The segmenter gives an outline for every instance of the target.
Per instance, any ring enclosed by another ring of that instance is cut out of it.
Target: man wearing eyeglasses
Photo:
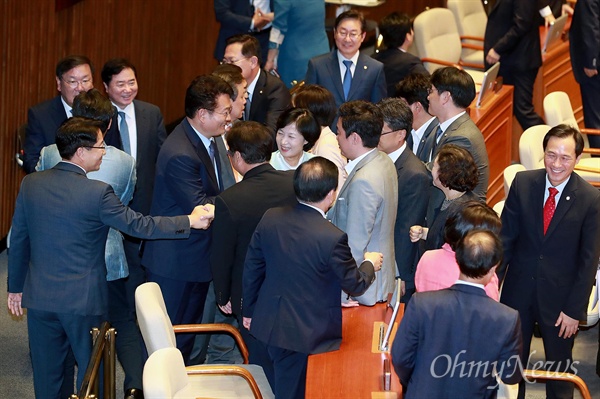
[[[23,167],[26,173],[34,172],[42,148],[55,143],[56,132],[59,126],[68,118],[72,116],[71,110],[74,98],[81,92],[89,90],[93,87],[93,67],[90,61],[86,56],[78,55],[70,55],[60,60],[56,67],[56,82],[59,95],[51,99],[41,103],[29,109],[26,137],[24,145],[24,158]]]
[[[226,42],[227,44],[222,62],[239,66],[242,70],[242,74],[247,83],[247,101],[242,119],[254,121],[264,124],[269,128],[274,138],[277,119],[282,112],[290,106],[291,100],[289,91],[283,82],[277,77],[267,73],[260,67],[261,59],[261,50],[258,40],[253,36],[245,34],[229,37]]]
[[[339,15],[335,20],[334,37],[337,49],[325,54],[312,58],[309,62],[305,82],[309,84],[317,84],[329,90],[334,96],[338,109],[342,103],[353,100],[363,100],[375,103],[388,96],[383,64],[367,55],[360,54],[359,49],[366,36],[366,24],[363,14],[355,10],[349,10]],[[334,121],[331,127],[335,132],[335,121]]]
[[[211,75],[202,75],[194,79],[187,89],[185,100],[185,118],[166,139],[159,153],[156,168],[156,175],[150,215],[171,216],[177,214],[184,214],[198,205],[214,204],[215,198],[224,188],[219,157],[219,151],[214,139],[224,133],[231,120],[233,88],[221,78]],[[168,313],[173,324],[201,324],[204,305],[212,277],[209,258],[212,239],[212,229],[200,232],[194,232],[187,240],[154,240],[146,242],[142,262],[146,269],[148,281],[156,282],[161,288]],[[189,366],[194,340],[194,334],[184,334],[177,337],[177,346],[182,352],[185,361]]]
[[[504,276],[502,289],[501,302],[517,310],[520,314],[523,337],[523,367],[529,358],[531,340],[535,322],[539,325],[544,345],[546,362],[542,368],[552,372],[577,372],[573,359],[572,349],[580,320],[585,320],[588,303],[600,255],[600,192],[573,172],[583,150],[583,138],[576,128],[562,124],[549,130],[543,141],[545,169],[526,171],[517,174],[512,184],[501,216],[502,222],[501,238],[504,250],[504,262],[497,272],[501,282]],[[546,384],[547,398],[573,398],[574,384],[549,380]],[[519,398],[525,398],[525,383],[520,383]]]

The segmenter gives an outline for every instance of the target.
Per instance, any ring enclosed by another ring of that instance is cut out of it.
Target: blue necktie
[[[351,85],[352,81],[352,77],[351,70],[352,61],[348,60],[344,60],[343,63],[346,67],[343,83],[344,99],[347,100]]]
[[[439,140],[443,132],[440,125],[438,125],[435,135],[435,136],[432,149],[432,159],[435,154],[436,156],[436,152]]]
[[[124,112],[120,111],[118,111],[118,113],[121,118],[119,129],[124,152],[131,155],[131,149],[128,125],[126,121],[126,116]]]

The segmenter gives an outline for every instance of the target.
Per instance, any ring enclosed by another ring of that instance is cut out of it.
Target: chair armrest
[[[478,69],[482,71],[484,71],[485,68],[483,63],[473,63],[461,61],[459,63],[462,67],[466,67],[471,68]]]
[[[214,366],[201,365],[197,366],[186,367],[187,376],[196,375],[234,375],[243,378],[248,384],[253,394],[256,399],[262,399],[262,395],[258,386],[254,378],[250,372],[242,367],[230,365],[222,365]]]
[[[580,129],[579,129],[582,134],[593,135],[600,135],[600,129],[590,128],[582,128]]]
[[[466,35],[464,35],[459,37],[461,38],[459,39],[464,40],[471,40],[484,42],[484,38],[482,37]],[[483,50],[483,47],[482,48]]]
[[[483,46],[479,45],[472,44],[468,43],[461,43],[461,47],[470,49],[483,51],[484,50]]]
[[[600,156],[600,148],[584,148],[582,152],[590,154]]]
[[[585,166],[577,165],[573,168],[576,170],[584,171],[593,173],[597,173],[600,174],[600,168],[596,168],[588,166]]]
[[[428,58],[429,57],[427,57],[421,58],[421,61],[424,62],[434,63],[435,64],[447,66],[452,66],[462,70],[463,69],[459,64],[453,63],[446,61],[438,59]]]
[[[583,399],[592,399],[591,395],[587,386],[583,380],[580,377],[570,373],[565,373],[552,371],[538,370],[534,370],[524,369],[523,372],[523,376],[525,379],[538,380],[536,379],[544,380],[565,381],[569,382],[574,383],[581,393]]]
[[[173,329],[176,334],[179,333],[226,333],[232,336],[236,342],[243,359],[244,364],[248,364],[248,350],[238,329],[229,324],[221,323],[210,323],[206,324],[194,324],[174,325]]]

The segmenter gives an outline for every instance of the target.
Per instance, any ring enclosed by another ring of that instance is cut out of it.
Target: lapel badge
[[[366,65],[362,67],[365,69],[366,71],[368,68]]]
[[[567,196],[566,199],[568,202],[570,200],[570,196]]]
[[[260,89],[259,94],[262,94],[263,92],[263,90],[261,90]]]

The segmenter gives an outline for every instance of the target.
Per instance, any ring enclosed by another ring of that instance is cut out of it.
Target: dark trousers
[[[592,78],[585,77],[584,81],[580,82],[580,88],[583,106],[584,118],[584,123],[586,128],[600,129],[600,104],[598,100],[600,97],[600,75],[597,75]],[[600,136],[596,135],[587,135],[590,143],[590,147],[596,148],[600,148]]]
[[[147,277],[148,281],[156,282],[161,288],[167,311],[173,325],[182,324],[200,324],[202,321],[203,310],[210,282],[192,282],[175,280],[155,274],[147,270]],[[195,338],[195,334],[176,334],[176,341],[177,347],[182,353],[186,366],[192,364],[190,360]]]
[[[99,327],[103,320],[103,316],[86,316],[51,312],[32,309],[28,309],[27,320],[30,347],[34,379],[34,389],[36,398],[63,399],[61,389],[65,376],[65,362],[70,348],[78,364],[77,389],[81,387],[85,372],[91,356],[92,344],[92,338],[90,332],[93,327]]]
[[[306,378],[307,372],[308,354],[293,351],[268,345],[265,345],[271,361],[274,372],[274,386],[272,386],[276,399],[305,399]]]
[[[538,68],[525,71],[516,71],[503,67],[501,62],[499,75],[503,77],[504,84],[513,85],[514,89],[513,113],[523,130],[533,126],[545,123],[543,119],[535,112],[532,101],[533,97],[533,89],[535,80],[538,72]]]
[[[574,336],[568,339],[564,339],[558,336],[560,328],[554,326],[556,320],[544,322],[541,317],[539,307],[534,299],[534,303],[530,308],[524,309],[518,309],[521,320],[521,324],[523,337],[523,345],[522,364],[526,368],[529,357],[534,325],[538,323],[542,337],[546,362],[542,368],[535,364],[528,367],[552,371],[576,373],[572,366],[572,350],[574,342]],[[574,388],[574,384],[566,382],[548,381],[546,384],[546,396],[550,399],[562,399],[573,398]],[[525,399],[525,393],[526,381],[522,381],[519,385],[519,399]],[[535,295],[535,291],[531,294]]]

